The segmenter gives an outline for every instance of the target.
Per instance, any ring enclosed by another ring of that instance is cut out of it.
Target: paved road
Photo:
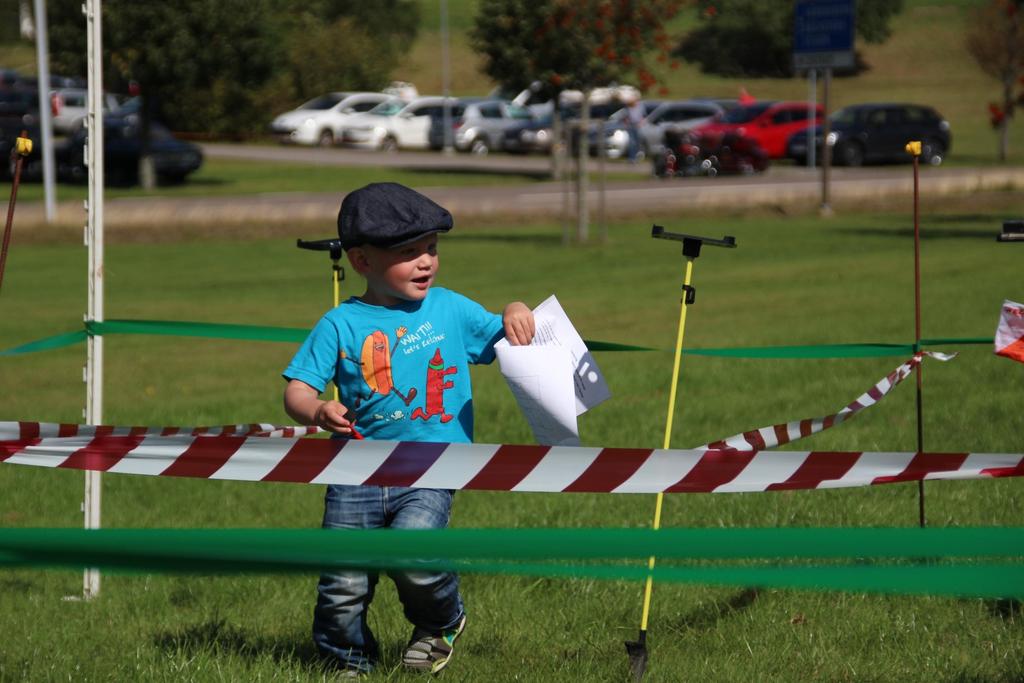
[[[403,151],[388,153],[340,148],[329,149],[291,146],[239,145],[223,144],[205,144],[201,146],[207,158],[295,163],[330,166],[363,167],[387,167],[422,170],[471,171],[504,174],[547,176],[551,169],[550,161],[546,156],[495,154],[478,156],[461,153],[447,155],[436,152],[421,152]],[[632,172],[640,176],[648,174],[650,168],[646,165],[616,164],[616,171]]]
[[[604,203],[609,215],[661,212],[668,213],[719,206],[775,206],[793,203],[815,206],[820,198],[820,174],[810,169],[779,165],[758,176],[658,180],[647,175],[649,166],[617,163],[608,167],[637,174],[637,180],[608,182],[604,190]],[[136,225],[168,220],[203,223],[241,223],[265,221],[335,220],[342,195],[336,193],[271,193],[239,197],[159,198],[127,198],[107,200],[105,210],[106,224]],[[409,168],[468,169],[485,172],[546,174],[549,162],[546,158],[497,155],[476,158],[468,155],[446,156],[436,153],[383,153],[329,149],[217,144],[203,146],[208,157],[353,166],[389,166]],[[423,187],[417,188],[464,219],[482,215],[545,216],[555,219],[561,214],[566,186],[552,182],[470,187]],[[909,165],[832,170],[832,201],[845,201],[898,195],[909,196],[913,183]],[[923,168],[921,176],[921,191],[931,195],[1013,188],[1024,189],[1024,168],[945,168]],[[58,218],[61,223],[81,224],[84,218],[80,202],[61,203]],[[18,207],[18,223],[29,224],[42,222],[42,206],[27,203]],[[593,211],[597,211],[601,192],[595,176],[590,189]]]

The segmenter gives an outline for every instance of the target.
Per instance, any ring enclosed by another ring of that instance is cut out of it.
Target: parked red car
[[[821,123],[824,109],[818,104],[814,119],[809,118],[809,108],[807,102],[791,101],[782,102],[759,102],[735,107],[724,112],[711,121],[693,130],[701,134],[735,132],[754,139],[770,158],[784,158],[786,154],[786,145],[791,135],[813,124]]]

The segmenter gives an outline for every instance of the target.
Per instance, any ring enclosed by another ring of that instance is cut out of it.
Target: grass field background
[[[372,182],[397,182],[416,187],[497,185],[521,184],[539,181],[538,174],[528,170],[518,173],[473,172],[376,167],[352,167],[295,163],[252,162],[207,158],[199,170],[184,183],[158,186],[148,191],[140,187],[108,187],[105,192],[106,198],[137,197],[159,197],[163,198],[246,195],[289,192],[328,192],[342,194]],[[85,199],[88,195],[87,185],[60,183],[57,196],[60,201]],[[23,183],[19,185],[18,202],[43,201],[44,191],[42,183]],[[0,194],[10,196],[10,182],[0,184]],[[620,173],[616,176],[609,174],[609,179],[624,178],[637,179],[636,174],[627,175]]]
[[[737,237],[738,250],[706,249],[694,267],[697,302],[688,314],[687,347],[913,341],[912,221],[907,211],[874,211],[824,220],[807,215],[640,216],[610,225],[608,243],[564,249],[557,225],[495,221],[459,227],[442,241],[441,284],[471,295],[493,310],[514,298],[534,305],[554,292],[585,338],[670,348],[674,342],[683,260],[677,245],[648,237],[654,218],[671,230]],[[651,619],[649,680],[1016,681],[1024,678],[1024,623],[1018,602],[657,585]],[[316,577],[105,575],[101,599],[88,603],[63,601],[82,589],[78,571],[0,571],[0,680],[321,680],[324,676],[307,637]],[[152,228],[161,241],[108,244],[106,260],[106,317],[310,326],[330,303],[328,258],[294,249],[294,237],[322,233],[323,225],[268,229],[274,238],[174,240],[174,226]],[[446,680],[628,680],[624,641],[637,636],[642,586],[634,583],[468,576],[463,584],[471,621]],[[280,372],[295,349],[294,345],[114,335],[106,339],[105,423],[151,425],[283,421]],[[687,447],[774,422],[828,414],[863,392],[905,358],[800,361],[685,358],[673,446]],[[1019,217],[1019,199],[1009,192],[924,202],[922,261],[924,337],[991,336],[1003,298],[1022,300],[1021,245],[993,241],[1003,219]],[[104,527],[313,527],[319,523],[324,487],[186,480],[110,475],[104,477]],[[924,366],[925,445],[929,450],[1019,452],[1024,367],[993,356],[990,347],[965,346],[955,361]],[[666,498],[664,526],[913,526],[917,520],[917,486],[905,484],[866,489],[719,495],[676,495]],[[14,244],[0,296],[0,349],[78,327],[85,308],[85,248],[41,235],[31,244]],[[458,527],[647,527],[653,514],[654,496],[464,492],[457,495],[452,524]],[[598,354],[614,398],[580,419],[586,445],[653,447],[661,444],[672,357],[667,352]],[[83,346],[0,360],[0,419],[81,422]],[[82,473],[0,465],[0,525],[11,527],[81,525]],[[1024,504],[1019,480],[930,483],[926,490],[932,526],[1019,525]],[[908,382],[878,406],[842,427],[800,442],[798,449],[907,451],[915,448],[914,391]],[[530,433],[495,367],[474,368],[478,442],[529,443]],[[386,650],[377,680],[416,680],[396,667],[409,631],[388,581],[381,584],[370,619]],[[360,291],[355,277],[343,284],[345,295]]]

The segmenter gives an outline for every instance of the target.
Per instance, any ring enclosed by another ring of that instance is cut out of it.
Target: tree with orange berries
[[[985,73],[999,80],[1002,87],[1002,101],[989,104],[990,119],[994,128],[999,131],[999,160],[1006,161],[1009,149],[1009,126],[1013,119],[1016,106],[1024,104],[1024,93],[1015,93],[1013,88],[1024,84],[1024,23],[1020,14],[1024,8],[1024,0],[992,0],[973,12],[968,28],[966,42],[968,50]]]
[[[473,46],[484,58],[484,72],[499,83],[511,89],[522,89],[538,81],[552,93],[565,89],[587,90],[636,77],[640,90],[648,91],[657,84],[649,58],[665,62],[672,46],[664,27],[685,5],[684,0],[481,0],[471,37]]]
[[[483,71],[508,90],[520,90],[536,84],[556,103],[555,121],[559,121],[558,102],[563,89],[583,91],[582,130],[586,130],[588,119],[588,95],[594,88],[622,83],[635,78],[640,91],[649,92],[657,86],[652,59],[668,65],[672,44],[665,30],[665,24],[678,14],[685,0],[481,0],[471,37],[473,48],[484,57]],[[581,241],[586,239],[585,218],[582,210],[578,237]],[[586,137],[581,147],[581,175],[585,175]]]

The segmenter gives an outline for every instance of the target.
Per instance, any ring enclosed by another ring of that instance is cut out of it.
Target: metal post
[[[86,241],[88,249],[88,306],[86,319],[99,322],[103,320],[104,282],[103,207],[104,177],[103,168],[104,135],[102,105],[102,35],[101,0],[87,0],[84,8],[87,26],[88,80],[88,111],[86,119],[88,138],[86,157],[88,168],[88,187]],[[96,334],[88,337],[85,376],[87,388],[86,423],[96,425],[102,423],[103,375],[103,337]],[[101,473],[89,471],[85,476],[84,525],[87,529],[100,528],[101,498]],[[84,580],[84,597],[88,599],[98,596],[100,588],[100,575],[97,569],[86,569]]]
[[[560,122],[560,113],[557,108],[553,122],[552,135],[552,151],[553,159],[559,175],[556,175],[556,180],[561,180],[562,194],[562,243],[565,247],[571,243],[571,200],[572,184],[569,164],[563,155],[570,146],[567,141],[571,139],[571,121]]]
[[[448,23],[447,0],[440,0],[440,21],[441,53],[442,63],[441,67],[442,77],[443,113],[443,153],[447,155],[454,155],[451,104],[449,100],[450,88],[449,30]]]
[[[577,217],[577,229],[576,236],[579,243],[587,243],[589,236],[589,180],[588,169],[589,149],[588,130],[590,122],[590,98],[593,90],[587,89],[584,93],[583,101],[581,107],[581,119],[578,125],[576,164],[577,172],[576,183]]]
[[[328,251],[332,262],[332,279],[333,307],[337,308],[340,303],[340,284],[345,278],[344,268],[340,264],[343,253],[340,239],[331,238],[322,240],[309,241],[297,239],[297,248],[318,251]],[[333,388],[333,397],[334,401],[339,401],[339,392],[336,384]]]
[[[6,259],[8,252],[13,224],[13,219],[24,159],[31,152],[32,146],[31,140],[26,135],[24,130],[16,141],[11,160],[14,165],[10,197],[0,253],[0,285],[2,285]]]
[[[817,69],[809,69],[808,73],[809,85],[809,95],[808,120],[812,122],[807,129],[808,144],[807,167],[813,169],[816,164],[816,132],[817,126],[814,122],[816,118],[817,90]]]
[[[831,68],[825,68],[824,73],[823,98],[823,145],[821,165],[822,169],[822,194],[820,212],[824,215],[831,215],[832,211],[830,204],[830,190],[831,146],[827,143],[831,130],[829,116],[830,89],[832,72]]]
[[[921,142],[912,142],[907,145],[907,149],[911,152],[913,160],[913,189],[914,253],[915,320],[915,337],[914,352],[918,354],[921,350],[921,298],[920,275],[920,237],[919,214],[919,162],[921,150]],[[922,363],[918,363],[915,373],[916,379],[917,453],[924,452],[923,435],[922,382]],[[918,483],[919,503],[919,526],[923,529],[926,525],[924,480],[920,479]]]
[[[599,203],[598,208],[600,239],[602,244],[606,244],[608,240],[608,232],[606,206],[606,165],[607,149],[605,133],[605,125],[602,121],[598,138],[599,182]]]
[[[38,96],[41,132],[41,153],[43,162],[44,199],[45,221],[49,224],[53,222],[56,210],[55,175],[55,160],[52,139],[52,124],[51,107],[49,99],[50,83],[48,56],[48,27],[44,0],[34,0],[34,5],[38,79]]]

